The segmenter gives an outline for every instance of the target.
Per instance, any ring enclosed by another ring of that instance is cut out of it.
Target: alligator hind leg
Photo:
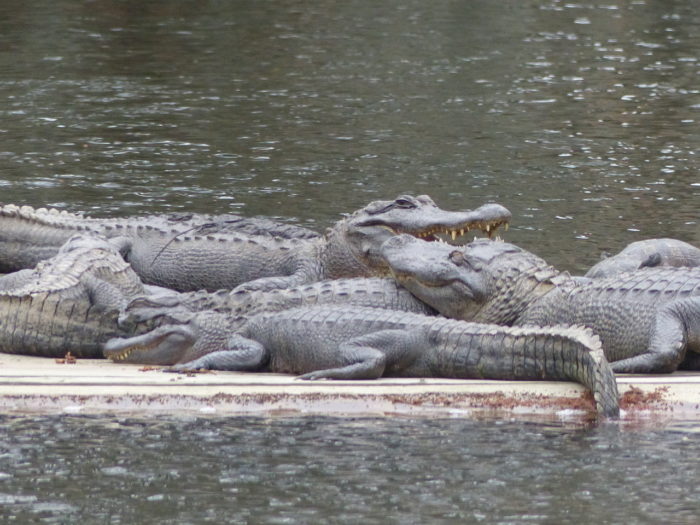
[[[404,368],[416,359],[418,352],[411,333],[401,330],[384,330],[351,339],[340,344],[337,350],[339,361],[351,363],[344,366],[315,371],[301,375],[299,379],[309,380],[326,379],[375,379],[381,377],[386,370]]]
[[[700,340],[697,331],[700,315],[700,310],[697,310],[695,324],[696,333],[692,334],[688,321],[693,322],[692,318],[688,319],[688,313],[693,311],[695,302],[697,307],[700,303],[695,298],[675,301],[662,306],[657,310],[650,335],[648,347],[645,352],[635,356],[612,362],[611,367],[615,373],[669,373],[677,370],[685,356],[688,345],[693,339]]]
[[[125,292],[109,282],[89,274],[85,274],[81,279],[83,285],[91,303],[91,304],[107,308],[118,309],[124,307],[128,301]]]
[[[345,366],[315,371],[301,375],[299,379],[307,380],[330,379],[375,379],[381,377],[385,368],[385,357],[383,353],[373,348],[363,346],[352,343],[341,344],[338,348],[339,353],[343,353],[351,351],[353,355],[358,361]]]

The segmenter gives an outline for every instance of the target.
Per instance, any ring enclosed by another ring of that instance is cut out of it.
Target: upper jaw
[[[496,204],[486,204],[474,210],[460,211],[448,211],[432,206],[398,214],[390,212],[359,220],[354,223],[357,229],[376,227],[385,229],[393,235],[408,234],[426,240],[436,240],[441,238],[447,241],[456,242],[459,237],[463,237],[472,232],[480,232],[492,237],[498,229],[502,227],[507,230],[512,214],[503,206]]]

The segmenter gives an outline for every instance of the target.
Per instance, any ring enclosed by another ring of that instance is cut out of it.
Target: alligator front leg
[[[286,266],[286,272],[283,274],[259,278],[241,283],[232,290],[231,294],[244,293],[260,291],[270,291],[280,289],[290,288],[322,280],[324,276],[317,260],[319,256],[315,251],[308,253],[297,254],[294,258],[293,262]]]
[[[175,372],[184,372],[196,370],[248,371],[258,371],[265,365],[269,358],[269,354],[263,345],[256,341],[244,337],[234,333],[228,340],[227,349],[215,351],[191,361],[173,366],[168,370]]]

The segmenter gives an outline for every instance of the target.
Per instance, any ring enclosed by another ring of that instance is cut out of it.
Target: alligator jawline
[[[461,228],[456,228],[436,227],[419,233],[392,230],[395,234],[408,233],[416,237],[429,242],[442,241],[455,243],[459,237],[463,237],[470,232],[475,230],[486,234],[489,238],[493,238],[498,228],[503,226],[504,231],[508,231],[509,223],[505,221],[493,221]],[[457,244],[466,244],[465,242]]]

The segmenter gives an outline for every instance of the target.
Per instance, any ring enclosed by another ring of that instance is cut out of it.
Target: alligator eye
[[[453,251],[449,254],[449,259],[453,264],[460,265],[464,263],[464,255],[461,251],[457,250]]]
[[[472,271],[480,272],[482,268],[482,264],[477,260],[467,255],[463,251],[457,250],[450,252],[449,258],[450,262],[457,266],[469,269]]]
[[[397,198],[395,201],[395,205],[396,205],[403,208],[416,208],[415,204],[411,201],[407,199],[403,198]]]

